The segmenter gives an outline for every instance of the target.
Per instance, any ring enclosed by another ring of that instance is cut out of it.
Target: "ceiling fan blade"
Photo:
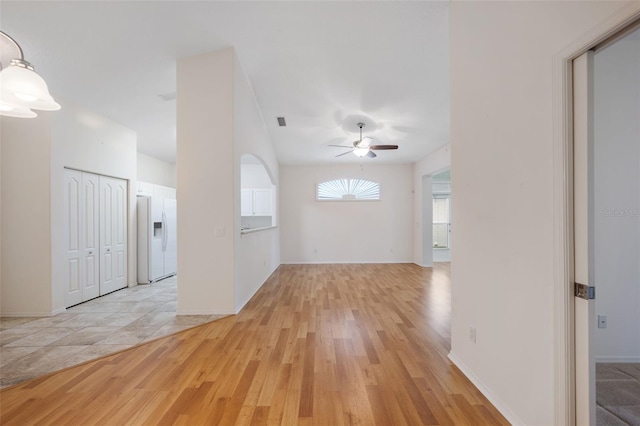
[[[336,155],[336,157],[340,157],[351,153],[354,151],[350,150],[352,151],[348,151],[341,154]]]
[[[373,158],[377,157],[377,156],[374,152],[370,150],[367,154],[368,157]]]
[[[331,144],[327,146],[334,147],[338,147],[351,149],[352,148],[351,146],[341,145],[335,145]]]
[[[369,146],[369,149],[374,150],[393,150],[398,149],[398,145],[371,145],[373,146]]]

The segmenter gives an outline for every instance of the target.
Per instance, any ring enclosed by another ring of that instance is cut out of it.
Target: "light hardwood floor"
[[[450,276],[447,264],[438,264],[432,269],[409,264],[379,265],[282,265],[239,314],[163,338],[141,346],[0,391],[0,425],[55,424],[145,424],[226,425],[241,424],[325,425],[362,424],[497,425],[509,424],[449,360]]]

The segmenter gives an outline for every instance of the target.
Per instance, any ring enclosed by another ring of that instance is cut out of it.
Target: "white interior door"
[[[99,179],[98,175],[87,173],[82,173],[82,192],[81,196],[82,204],[82,233],[81,231],[82,269],[83,274],[81,282],[82,292],[82,301],[86,301],[99,296],[99,272],[100,270],[99,261]]]
[[[66,245],[65,250],[66,254],[64,271],[65,275],[66,290],[65,295],[65,303],[67,307],[83,302],[80,281],[83,275],[81,256],[81,232],[82,228],[81,221],[82,216],[81,209],[82,202],[81,200],[82,172],[65,169],[64,180],[64,205]]]
[[[127,184],[124,180],[101,176],[99,180],[100,190],[100,296],[119,289],[126,287],[127,251]]]
[[[86,301],[99,296],[99,245],[99,222],[98,175],[73,170],[65,169],[64,186],[64,192],[66,247],[66,257],[65,278],[66,286],[65,303],[67,307]]]
[[[595,300],[589,296],[590,288],[594,288],[593,207],[593,134],[593,52],[590,51],[573,60],[573,89],[574,97],[573,120],[574,139],[573,150],[573,161],[574,171],[573,175],[574,211],[574,280],[577,286],[581,283],[582,297],[576,295],[574,308],[575,334],[575,373],[576,425],[594,425],[596,409],[595,398],[595,362],[593,350],[595,321]]]

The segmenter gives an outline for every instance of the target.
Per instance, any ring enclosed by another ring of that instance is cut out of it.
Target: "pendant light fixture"
[[[0,75],[0,115],[22,118],[32,118],[38,116],[32,109],[53,111],[62,108],[50,94],[46,83],[43,78],[36,73],[33,66],[24,59],[22,50],[16,41],[5,33],[0,30],[0,42],[3,52]],[[10,52],[6,57],[4,52]]]

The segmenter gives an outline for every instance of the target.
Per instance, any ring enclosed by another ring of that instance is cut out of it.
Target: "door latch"
[[[582,284],[578,283],[574,283],[574,296],[587,300],[595,299],[595,286],[589,286]]]

